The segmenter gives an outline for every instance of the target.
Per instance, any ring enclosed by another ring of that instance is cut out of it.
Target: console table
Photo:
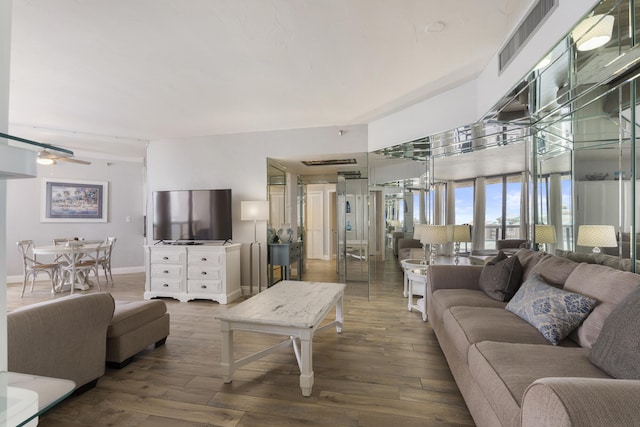
[[[268,245],[268,256],[269,268],[268,287],[272,286],[274,283],[274,266],[277,265],[282,267],[281,276],[281,280],[290,280],[291,265],[298,263],[298,280],[302,280],[303,274],[303,246],[301,241],[296,242],[284,243],[273,243]]]
[[[241,243],[229,244],[183,246],[163,245],[145,247],[146,280],[144,298],[149,299],[155,297],[170,297],[185,302],[195,299],[208,299],[216,301],[222,304],[226,304],[241,296],[240,277],[240,251]]]

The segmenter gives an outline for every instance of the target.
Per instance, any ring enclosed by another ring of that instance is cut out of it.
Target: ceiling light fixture
[[[571,33],[572,38],[576,44],[578,51],[587,51],[595,49],[604,45],[611,39],[615,18],[611,15],[604,15],[600,14],[589,17],[585,19],[577,25]]]
[[[425,27],[425,32],[428,33],[437,33],[442,32],[445,28],[445,23],[440,21],[438,21],[430,24]]]
[[[37,163],[43,165],[52,165],[56,163],[54,159],[48,158],[38,157],[36,160]]]

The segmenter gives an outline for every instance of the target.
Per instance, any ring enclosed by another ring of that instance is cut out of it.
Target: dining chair
[[[112,287],[114,284],[111,271],[111,260],[113,247],[117,239],[116,237],[108,237],[104,243],[102,254],[98,259],[98,264],[102,267],[107,284],[108,286],[110,278]],[[107,272],[108,274],[109,277],[107,277]]]
[[[37,261],[36,257],[33,253],[33,249],[34,245],[32,240],[23,240],[16,243],[22,255],[23,261],[23,270],[24,274],[22,290],[20,296],[23,297],[28,279],[31,278],[31,288],[30,292],[33,292],[34,287],[34,283],[38,274],[41,272],[47,273],[51,280],[51,289],[52,293],[55,293],[56,280],[59,278],[60,266],[58,263],[41,263]]]
[[[82,242],[68,242],[70,249],[69,263],[60,264],[60,269],[62,273],[62,283],[70,282],[70,293],[73,294],[75,286],[79,279],[86,281],[90,273],[93,272],[96,278],[98,290],[101,291],[101,287],[99,277],[99,266],[98,261],[103,244],[101,243],[91,250],[86,250],[82,248]]]

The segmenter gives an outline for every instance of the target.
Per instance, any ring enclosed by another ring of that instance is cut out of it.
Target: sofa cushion
[[[438,329],[441,325],[445,311],[452,307],[459,306],[484,307],[505,309],[506,303],[497,301],[490,298],[482,290],[462,289],[438,289],[431,294],[427,301],[428,307],[431,312],[429,317],[429,321],[435,329]]]
[[[590,353],[590,360],[596,365],[612,376],[619,379],[631,379],[636,380],[640,379],[640,287],[636,287],[610,314],[605,321],[601,331]]]
[[[445,332],[453,344],[462,360],[467,361],[468,349],[472,344],[487,340],[491,341],[506,342],[528,343],[544,345],[549,345],[548,341],[532,326],[512,313],[500,308],[455,306],[444,312],[443,320]]]
[[[523,270],[522,275],[522,280],[525,281],[529,276],[533,268],[543,257],[547,255],[546,253],[538,251],[533,251],[529,249],[524,248],[518,250],[514,256],[517,256],[521,264]]]
[[[480,288],[491,298],[498,301],[509,301],[514,295],[521,283],[522,271],[522,267],[517,256],[508,257],[502,250],[495,258],[484,265],[479,281]]]
[[[591,348],[596,341],[606,319],[615,307],[634,289],[640,285],[640,275],[616,270],[598,264],[579,264],[566,281],[564,290],[579,293],[594,298],[599,302],[593,311],[577,329],[569,336],[581,346]]]
[[[588,263],[592,264],[597,263],[593,253],[583,253],[568,251],[557,249],[555,255],[571,260],[578,263]]]
[[[567,377],[610,378],[607,374],[592,364],[588,356],[589,350],[577,347],[570,348],[558,346],[496,342],[484,341],[471,346],[469,352],[468,361],[471,374],[501,421],[503,425],[520,425],[519,418],[523,394],[527,387],[536,380],[547,377]]]
[[[523,284],[512,300],[507,304],[506,309],[514,313],[540,331],[545,338],[555,345],[563,339],[587,317],[595,305],[597,300],[579,294],[565,291],[556,288],[548,284],[538,275],[534,273]]]
[[[563,287],[568,277],[579,264],[569,259],[547,254],[540,259],[538,263],[534,265],[530,272],[530,275],[537,274],[542,277],[543,280],[549,284],[559,288]]]

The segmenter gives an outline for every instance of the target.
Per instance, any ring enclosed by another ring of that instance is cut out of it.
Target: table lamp
[[[614,226],[608,225],[580,225],[578,231],[578,236],[576,244],[580,246],[588,246],[593,247],[592,251],[595,255],[601,252],[600,247],[618,247]]]
[[[454,242],[455,254],[455,264],[457,265],[459,262],[460,242],[471,242],[471,232],[470,225],[466,224],[462,225],[453,225],[453,234],[452,241]]]
[[[261,259],[261,243],[257,239],[257,221],[268,220],[269,218],[269,201],[241,201],[241,220],[244,221],[254,220],[254,239],[250,246],[250,297],[253,293],[253,269],[254,271],[253,258],[254,246],[257,246],[258,250],[258,284],[259,292],[261,292],[262,277],[261,270],[262,266]]]
[[[548,244],[554,244],[557,242],[556,235],[556,230],[554,225],[535,224],[535,243],[545,245],[545,252],[548,252]]]
[[[420,234],[420,242],[424,245],[429,244],[430,256],[429,263],[434,265],[435,261],[435,253],[433,249],[433,245],[439,244],[443,244],[448,243],[449,239],[448,238],[447,227],[444,225],[431,225],[423,224]]]
[[[414,233],[413,238],[419,240],[421,240],[421,236],[424,230],[425,224],[415,224],[414,227]],[[427,246],[423,244],[423,253],[422,262],[423,264],[427,264],[426,247]]]

